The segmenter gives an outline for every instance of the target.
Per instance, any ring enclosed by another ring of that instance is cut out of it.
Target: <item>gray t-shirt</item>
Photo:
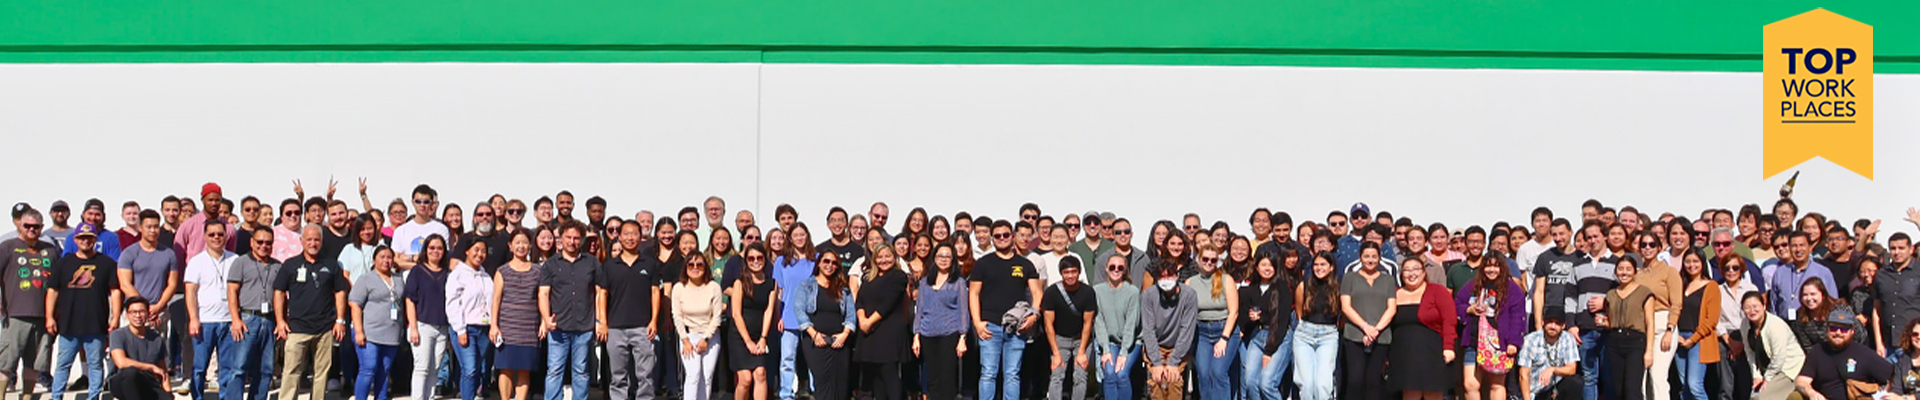
[[[1353,309],[1368,324],[1378,324],[1395,298],[1396,284],[1395,276],[1387,273],[1385,269],[1381,269],[1379,274],[1370,285],[1360,272],[1348,272],[1341,280],[1341,295],[1350,296]],[[1343,330],[1343,338],[1350,341],[1360,342],[1364,341],[1364,332],[1356,325],[1348,323]],[[1392,335],[1390,330],[1382,330],[1374,343],[1378,344],[1391,344]]]
[[[369,342],[384,345],[399,345],[401,338],[401,325],[403,318],[397,302],[405,282],[400,276],[393,276],[390,281],[382,280],[376,273],[368,273],[360,276],[354,283],[348,294],[348,302],[360,306],[362,314],[363,333]]]
[[[140,244],[136,243],[124,249],[118,261],[118,270],[132,270],[131,283],[140,296],[156,302],[166,285],[168,273],[178,270],[180,260],[175,254],[170,244],[164,243],[157,244],[154,251],[146,251]]]
[[[166,346],[158,332],[152,329],[147,329],[145,336],[136,335],[127,327],[122,327],[115,330],[110,334],[109,343],[110,349],[124,351],[127,357],[135,361],[152,364],[158,364],[162,360]]]
[[[271,297],[273,290],[273,282],[282,266],[279,262],[269,257],[263,263],[250,255],[240,257],[233,262],[227,276],[228,283],[237,283],[241,285],[237,295],[237,306],[241,309],[243,314],[259,313],[271,319]]]

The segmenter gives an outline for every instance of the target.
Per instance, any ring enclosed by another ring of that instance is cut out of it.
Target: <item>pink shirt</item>
[[[282,224],[276,224],[273,229],[274,233],[274,243],[272,249],[272,257],[277,260],[285,261],[303,255],[303,246],[301,242],[301,233],[296,230],[288,229]]]
[[[205,241],[205,229],[204,225],[208,217],[205,212],[200,212],[183,222],[177,231],[172,245],[180,261],[180,265],[187,265],[187,256],[201,254],[205,252],[207,245]],[[228,221],[225,225],[227,234],[222,249],[230,250],[234,248],[236,237],[236,225]]]

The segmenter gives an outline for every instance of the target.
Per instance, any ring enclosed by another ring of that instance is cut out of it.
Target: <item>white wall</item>
[[[449,199],[469,204],[494,191],[529,200],[564,188],[609,197],[615,214],[673,210],[715,193],[770,220],[773,205],[793,202],[815,223],[830,204],[862,210],[874,199],[887,200],[897,222],[916,204],[946,215],[961,209],[1008,218],[1021,202],[1036,201],[1054,215],[1099,208],[1149,222],[1192,211],[1243,226],[1248,209],[1265,205],[1315,219],[1358,200],[1420,220],[1460,224],[1523,219],[1536,204],[1573,214],[1584,198],[1693,215],[1701,208],[1770,202],[1786,176],[1760,179],[1760,74],[1576,71],[1367,69],[1262,67],[1026,66],[735,64],[439,64],[269,64],[5,65],[0,74],[0,130],[10,139],[0,155],[15,171],[0,188],[0,199],[45,205],[55,198],[156,201],[167,193],[194,195],[200,182],[218,181],[236,195],[289,196],[289,179],[300,178],[317,194],[329,173],[348,183],[362,174],[374,180],[376,201],[402,195],[414,182],[432,182]],[[1920,204],[1920,164],[1900,150],[1916,148],[1920,105],[1920,75],[1884,75],[1877,79],[1877,179],[1870,181],[1820,159],[1806,164],[1796,197],[1807,209],[1837,216],[1883,218],[1896,228],[1905,208]]]

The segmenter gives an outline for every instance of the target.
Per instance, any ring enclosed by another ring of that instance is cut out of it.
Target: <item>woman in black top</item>
[[[1331,400],[1334,396],[1334,367],[1338,353],[1340,304],[1338,286],[1335,282],[1333,261],[1331,253],[1319,253],[1312,257],[1310,274],[1294,291],[1295,307],[1300,319],[1299,326],[1294,329],[1293,364],[1295,381],[1300,387],[1300,398],[1304,400]]]
[[[1276,400],[1281,398],[1281,374],[1291,362],[1291,352],[1278,352],[1282,347],[1290,350],[1291,344],[1285,339],[1290,337],[1293,299],[1293,279],[1276,265],[1284,254],[1291,253],[1291,249],[1284,249],[1274,257],[1256,257],[1247,285],[1241,287],[1241,321],[1235,325],[1242,328],[1241,338],[1249,338],[1242,348],[1242,398]]]
[[[868,380],[874,386],[873,397],[883,400],[899,400],[905,396],[902,384],[901,365],[909,351],[912,306],[906,293],[909,279],[901,269],[894,248],[882,245],[870,257],[877,276],[862,286],[858,301],[857,321],[862,333],[859,346],[855,351],[855,360],[873,365],[867,371],[872,374]]]
[[[733,328],[730,332],[727,351],[729,364],[735,371],[735,383],[734,396],[736,400],[767,399],[766,368],[770,360],[778,360],[778,354],[772,354],[776,347],[769,346],[766,337],[769,327],[774,326],[778,315],[776,307],[779,292],[770,275],[768,267],[769,258],[767,250],[760,242],[747,246],[743,256],[744,264],[741,278],[736,280],[726,292],[730,299]]]

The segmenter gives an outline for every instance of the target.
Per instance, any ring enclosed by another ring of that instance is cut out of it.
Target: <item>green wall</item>
[[[1760,71],[1761,26],[1820,6],[1876,27],[1877,72],[1920,73],[1920,0],[1764,1],[1727,2],[1624,0],[1607,2],[1488,0],[1315,1],[1303,0],[495,0],[225,0],[79,1],[19,0],[0,3],[0,62],[373,62],[412,61],[547,62],[772,62],[1403,66],[1410,67]]]

